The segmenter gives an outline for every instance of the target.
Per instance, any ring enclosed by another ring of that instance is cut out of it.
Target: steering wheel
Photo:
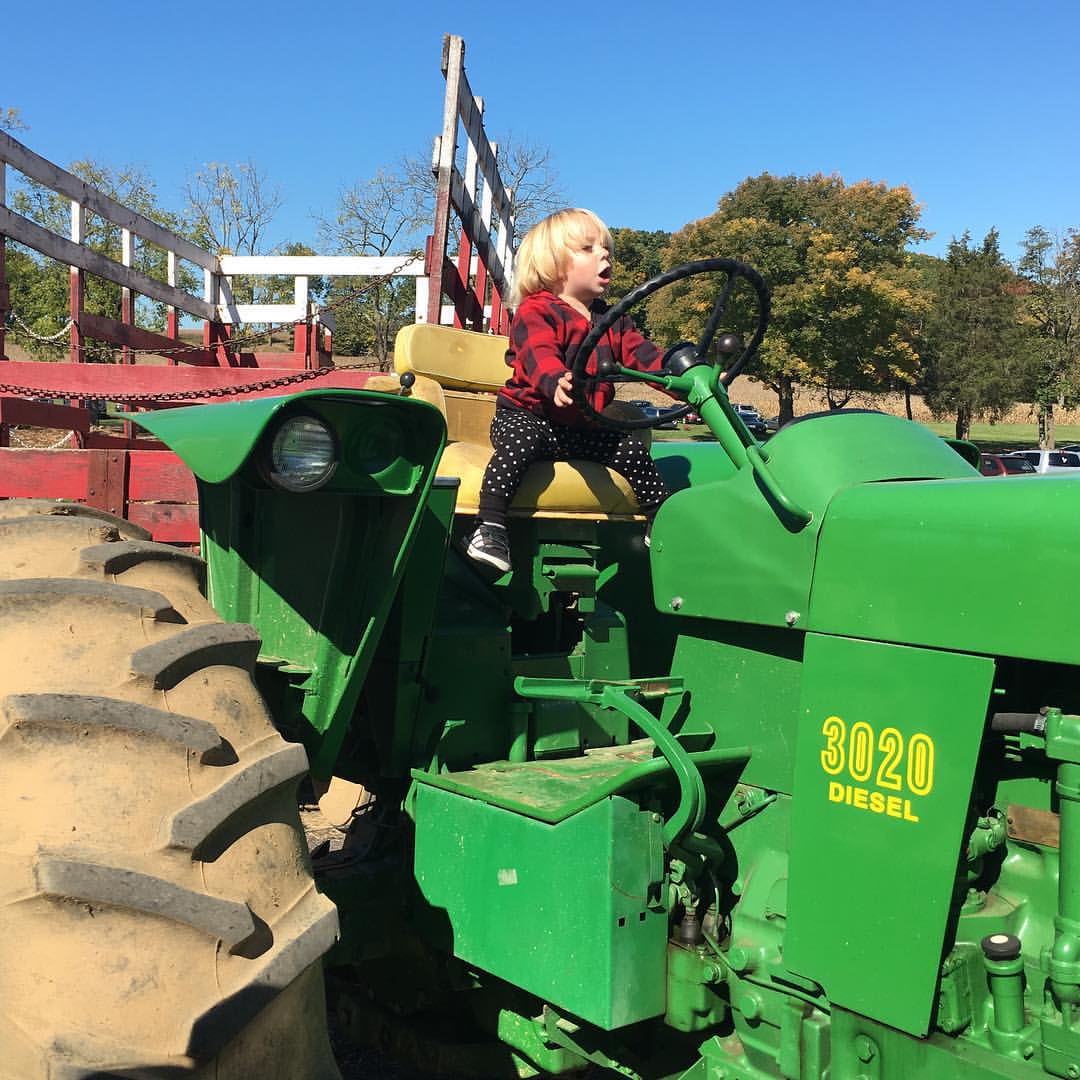
[[[734,362],[729,365],[722,382],[726,387],[739,374],[757,351],[767,328],[772,300],[763,278],[754,268],[737,260],[712,258],[682,264],[655,276],[629,292],[599,319],[579,347],[573,363],[572,395],[577,406],[586,416],[612,427],[629,430],[653,426],[656,421],[645,418],[633,420],[616,420],[598,413],[589,402],[585,390],[586,384],[599,378],[614,381],[619,377],[616,370],[598,370],[596,377],[587,374],[587,361],[602,338],[624,314],[660,289],[677,281],[703,273],[722,272],[728,275],[697,345],[682,342],[665,353],[665,365],[673,353],[679,352],[679,366],[683,370],[695,363],[701,363],[712,342],[738,278],[745,278],[756,293],[758,318],[753,336]],[[688,403],[676,412],[667,414],[666,420],[679,419],[692,409]],[[737,343],[735,335],[724,335]]]

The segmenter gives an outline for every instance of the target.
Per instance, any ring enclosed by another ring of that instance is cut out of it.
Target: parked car
[[[1018,451],[1003,456],[1007,458],[1020,458],[1029,461],[1034,467],[1035,472],[1040,474],[1055,473],[1066,473],[1080,468],[1080,453],[1067,451],[1031,449]]]
[[[756,408],[750,405],[732,403],[733,407],[756,440],[762,440],[766,439],[769,433],[766,423]]]
[[[653,421],[655,427],[666,429],[676,429],[676,421],[669,416],[683,406],[660,407],[644,399],[632,399],[626,403],[639,408],[649,420]]]
[[[1027,475],[1036,474],[1035,465],[1024,457],[1020,457],[983,453],[980,459],[980,472],[986,476],[1006,476]]]

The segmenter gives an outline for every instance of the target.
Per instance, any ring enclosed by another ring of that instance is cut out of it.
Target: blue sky
[[[977,238],[996,225],[1007,257],[1016,258],[1024,231],[1037,222],[1056,232],[1080,225],[1080,88],[1072,55],[1080,38],[1080,5],[1073,0],[892,2],[653,3],[509,5],[361,2],[304,6],[268,0],[204,6],[102,1],[90,7],[65,1],[48,5],[10,4],[4,15],[0,107],[16,106],[31,129],[17,136],[61,165],[80,157],[140,166],[156,180],[162,203],[179,206],[184,176],[208,161],[256,160],[286,197],[271,238],[315,241],[314,213],[332,213],[339,191],[412,152],[426,155],[441,124],[440,42],[447,30],[466,38],[466,67],[474,90],[486,98],[488,128],[550,147],[569,203],[592,207],[613,226],[675,229],[714,210],[718,198],[748,175],[823,172],[909,185],[925,208],[921,224],[937,234],[924,250],[943,253],[950,237],[969,229]]]

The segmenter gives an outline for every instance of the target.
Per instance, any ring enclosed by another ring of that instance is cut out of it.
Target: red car
[[[1036,474],[1036,467],[1025,458],[981,453],[980,470],[984,476],[1005,476],[1028,475]]]

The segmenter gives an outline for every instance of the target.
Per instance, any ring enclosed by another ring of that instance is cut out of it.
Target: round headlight
[[[275,484],[287,490],[299,492],[314,490],[328,481],[336,469],[338,458],[336,440],[328,425],[318,418],[310,416],[295,416],[281,424],[273,436],[270,447],[269,478]]]

